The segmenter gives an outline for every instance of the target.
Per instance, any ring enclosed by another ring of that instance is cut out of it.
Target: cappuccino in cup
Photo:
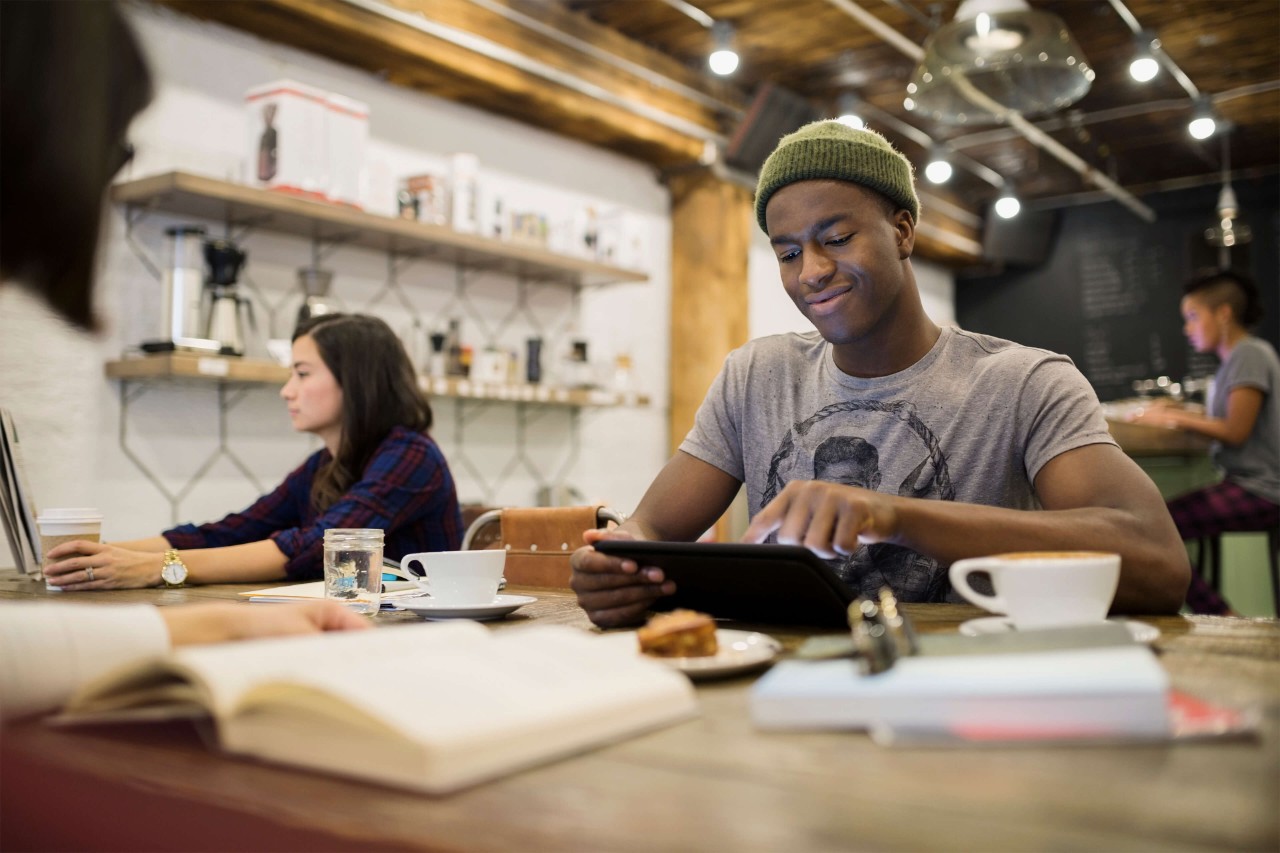
[[[950,580],[956,591],[968,601],[991,612],[1006,615],[1018,629],[1058,627],[1105,620],[1115,594],[1119,579],[1120,555],[1112,553],[1077,551],[1046,551],[1042,552],[1017,552],[958,561],[950,567]],[[996,595],[986,595],[973,589],[968,579],[975,572],[986,572],[990,577]]]

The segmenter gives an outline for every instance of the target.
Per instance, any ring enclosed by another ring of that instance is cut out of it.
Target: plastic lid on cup
[[[81,508],[48,508],[41,510],[36,520],[50,522],[85,521],[103,521],[103,516],[97,508],[87,507]]]

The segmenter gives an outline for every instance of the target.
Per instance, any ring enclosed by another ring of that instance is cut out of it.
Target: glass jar
[[[335,529],[325,530],[323,563],[324,571],[325,597],[339,601],[357,612],[368,614],[377,613],[380,607],[382,586],[382,562],[384,531],[380,529]]]

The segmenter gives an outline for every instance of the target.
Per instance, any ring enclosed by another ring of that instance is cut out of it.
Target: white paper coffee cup
[[[45,563],[47,552],[66,542],[81,540],[96,542],[101,541],[101,525],[104,518],[97,508],[49,508],[42,510],[35,520],[40,540],[40,552],[39,557],[42,567]],[[60,591],[61,587],[50,585],[46,579],[46,589]]]

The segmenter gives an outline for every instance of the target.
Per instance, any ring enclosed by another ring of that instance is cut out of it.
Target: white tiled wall
[[[499,182],[513,207],[535,205],[566,216],[586,205],[624,208],[647,230],[649,282],[584,290],[575,316],[570,290],[560,285],[533,286],[528,309],[499,328],[516,296],[514,280],[483,274],[468,282],[466,303],[457,303],[455,269],[432,263],[410,263],[398,276],[412,313],[384,289],[388,261],[380,253],[339,247],[323,263],[335,271],[334,292],[348,309],[377,313],[399,331],[410,331],[415,313],[428,329],[455,315],[462,317],[464,338],[518,347],[536,327],[548,335],[548,361],[570,334],[590,340],[593,357],[606,362],[619,352],[633,355],[637,386],[657,401],[651,408],[583,413],[578,424],[582,451],[575,459],[569,450],[570,415],[564,409],[541,410],[527,418],[525,458],[513,459],[514,406],[436,400],[436,437],[451,461],[462,499],[531,505],[539,480],[562,478],[585,498],[630,510],[665,459],[669,285],[669,197],[648,165],[460,105],[393,86],[364,73],[230,30],[145,6],[129,9],[157,77],[157,98],[130,131],[138,153],[126,178],[179,169],[239,181],[245,163],[243,91],[256,84],[288,77],[368,102],[371,114],[366,209],[391,214],[397,178],[442,167],[449,153],[471,150],[481,159],[482,179]],[[14,410],[21,426],[34,489],[43,505],[97,505],[106,511],[105,538],[150,536],[171,523],[169,503],[120,447],[120,387],[102,375],[102,363],[160,332],[159,286],[126,240],[123,212],[113,208],[107,219],[98,302],[107,330],[95,341],[66,330],[14,288],[0,288],[0,404]],[[156,384],[129,401],[126,446],[172,493],[182,493],[178,520],[206,520],[246,505],[319,446],[314,439],[293,433],[275,389],[259,388],[233,394],[225,419],[230,455],[218,455],[218,392],[209,385]],[[257,321],[275,336],[288,337],[299,302],[295,270],[311,261],[308,241],[252,231],[240,241],[250,255],[243,279],[257,291]],[[164,226],[186,220],[157,214],[146,217],[133,231],[141,250],[159,262],[165,261]],[[4,548],[0,565],[12,563]]]

